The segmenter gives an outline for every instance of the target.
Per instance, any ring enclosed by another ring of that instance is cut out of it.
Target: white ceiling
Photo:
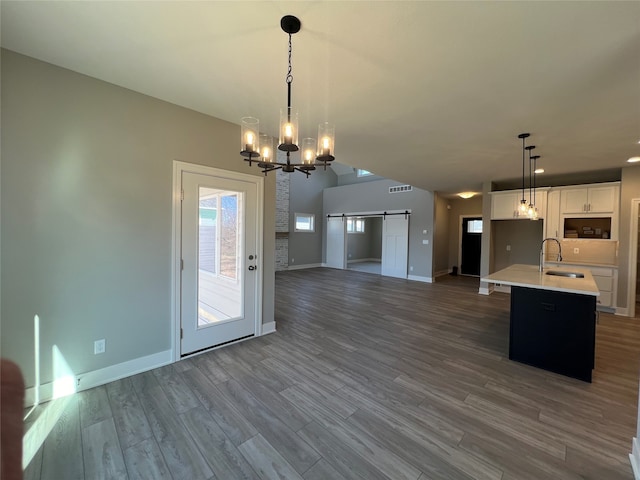
[[[317,136],[317,124],[325,120],[336,124],[336,156],[340,162],[423,188],[445,192],[480,189],[481,181],[517,178],[521,173],[521,144],[516,135],[527,130],[548,175],[624,167],[627,159],[640,153],[640,2],[494,2],[340,1],[282,2],[210,1],[19,2],[1,1],[1,39],[2,47],[235,123],[243,116],[254,115],[274,134],[281,109],[286,103],[287,35],[279,28],[280,17],[291,13],[302,19],[302,31],[293,37],[293,104],[300,112],[301,136]]]

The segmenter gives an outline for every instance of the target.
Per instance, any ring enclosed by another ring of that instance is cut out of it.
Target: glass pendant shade
[[[303,164],[308,165],[313,165],[315,161],[315,157],[316,141],[314,138],[306,138],[302,140],[301,148],[301,159]]]
[[[241,120],[241,155],[246,157],[259,156],[259,119],[252,117],[243,117]]]
[[[318,131],[318,135],[317,156],[319,161],[332,161],[335,157],[335,126],[327,122],[319,124]]]
[[[274,158],[275,154],[274,147],[274,138],[266,134],[260,134],[259,138],[260,140],[260,161],[264,163],[271,163],[275,160]]]
[[[289,115],[287,107],[283,109],[281,109],[280,116],[279,142],[278,149],[284,151],[298,151],[298,111],[292,111]]]
[[[520,203],[519,208],[520,215],[521,214],[526,214],[528,210],[528,205],[525,199],[523,198]]]

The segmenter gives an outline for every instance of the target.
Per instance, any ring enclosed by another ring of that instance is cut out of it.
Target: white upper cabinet
[[[518,208],[520,204],[520,196],[519,192],[509,191],[507,192],[492,192],[491,196],[492,206],[492,212],[491,219],[513,219],[518,217]]]
[[[563,189],[561,196],[561,209],[563,214],[605,213],[613,213],[617,210],[619,193],[619,187],[616,185],[604,185],[606,186],[583,187],[577,188]]]
[[[547,215],[545,219],[545,237],[559,238],[562,234],[560,223],[560,190],[553,190],[547,193]]]
[[[519,209],[522,197],[522,190],[512,190],[508,191],[491,192],[492,211],[491,220],[520,219],[528,219],[527,215],[520,214]],[[544,218],[546,214],[546,198],[547,194],[546,190],[536,189],[536,196],[535,203],[538,210],[538,218]],[[525,201],[529,202],[529,193],[527,189],[525,197]]]

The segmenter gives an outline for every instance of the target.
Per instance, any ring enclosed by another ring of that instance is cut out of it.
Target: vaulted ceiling
[[[319,1],[305,2],[187,1],[33,2],[4,0],[1,4],[1,44],[5,48],[238,124],[241,116],[258,116],[262,126],[275,135],[280,110],[286,103],[287,36],[280,28],[280,18],[287,13],[299,16],[303,29],[293,37],[293,103],[300,113],[301,136],[316,136],[318,122],[329,121],[336,124],[336,156],[340,162],[426,189],[447,192],[479,189],[482,181],[518,178],[521,173],[521,132],[530,132],[541,166],[551,175],[624,167],[628,158],[640,154],[640,2],[527,2]]]

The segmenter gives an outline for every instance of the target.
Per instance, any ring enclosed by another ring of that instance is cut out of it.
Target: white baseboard
[[[431,277],[427,277],[412,275],[408,275],[407,279],[409,280],[422,282],[427,283],[433,283],[433,278]]]
[[[117,364],[97,370],[75,375],[76,391],[80,391],[85,390],[111,382],[129,376],[156,368],[173,362],[173,354],[172,350],[171,349]],[[42,384],[40,388],[40,402],[45,402],[53,399],[53,382]],[[35,391],[34,387],[26,388],[25,395],[25,404],[28,408],[34,404],[35,396]]]
[[[629,456],[630,461],[634,475],[635,480],[640,480],[640,446],[636,437],[634,437],[632,443],[632,452]]]
[[[628,308],[616,307],[615,310],[615,315],[622,316],[629,316],[629,312]]]
[[[373,262],[381,263],[381,259],[379,258],[364,258],[362,259],[348,260],[347,264],[354,263]]]
[[[435,273],[434,276],[435,277],[437,278],[438,277],[450,274],[452,271],[451,269],[447,269],[445,270],[441,270]]]
[[[478,293],[481,295],[491,295],[489,294],[493,293],[494,289],[493,285],[491,285],[487,287],[480,286],[479,289]]]
[[[324,266],[326,266],[326,264],[316,263],[315,264],[295,265],[289,265],[286,270],[299,270],[303,269],[316,268]]]
[[[69,394],[73,394],[73,389],[67,392],[67,396],[53,398],[54,382],[50,382],[40,386],[40,404],[48,402],[44,409],[25,433],[23,439],[23,469],[26,468],[64,411],[71,398]],[[98,386],[126,377],[168,364],[173,362],[173,354],[172,349],[150,355],[82,374],[73,376],[76,387],[76,392],[89,389]],[[25,390],[25,407],[34,406],[35,398],[35,388],[31,387]]]
[[[264,323],[262,326],[262,334],[260,335],[265,335],[276,332],[276,323],[277,322],[273,321],[272,322]]]

